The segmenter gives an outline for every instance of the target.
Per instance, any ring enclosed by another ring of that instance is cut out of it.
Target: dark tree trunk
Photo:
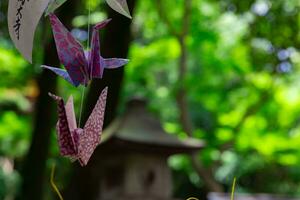
[[[56,93],[57,81],[57,76],[48,70],[43,70],[37,79],[38,85],[39,93],[35,107],[35,115],[33,125],[33,129],[31,142],[29,150],[25,159],[24,165],[21,172],[22,180],[21,190],[17,198],[21,200],[42,200],[43,197],[46,167],[46,162],[49,150],[51,133],[55,124],[54,117],[56,110],[55,102],[48,96],[48,92]],[[59,66],[60,64],[58,60],[54,39],[50,38],[46,43],[44,51],[45,56],[43,62],[44,64],[52,66]],[[68,27],[71,23],[74,14],[75,6],[75,2],[73,2],[63,6],[62,11],[63,15],[60,17],[64,24]]]
[[[43,71],[38,81],[40,93],[38,97],[36,107],[35,109],[36,111],[34,123],[34,127],[32,137],[30,148],[26,158],[24,166],[21,174],[23,179],[21,191],[19,199],[38,200],[42,199],[43,191],[43,186],[46,160],[48,155],[49,144],[50,138],[50,134],[53,127],[53,122],[52,117],[54,113],[55,109],[54,104],[47,96],[47,92],[50,91],[55,93],[56,87],[56,77],[48,71]]]
[[[110,8],[106,6],[107,13],[109,18],[112,18],[112,20],[107,26],[104,33],[103,37],[101,37],[101,53],[103,57],[108,58],[116,57],[121,58],[126,58],[128,54],[130,42],[131,42],[131,20],[121,15]],[[108,86],[108,97],[106,109],[105,120],[105,126],[111,122],[115,115],[117,107],[122,83],[124,74],[124,67],[120,67],[122,68],[106,70],[105,69],[103,79],[94,79],[92,83],[88,94],[86,100],[86,106],[83,115],[83,122],[87,119],[93,108],[101,92],[104,87]],[[136,3],[136,0],[128,0],[128,3],[131,13],[133,13],[133,9]]]
[[[108,94],[105,117],[104,127],[106,127],[115,117],[120,95],[124,73],[124,67],[112,70],[105,70],[103,79],[93,80],[85,101],[85,108],[82,116],[84,122],[86,121],[94,106],[103,88],[108,87]],[[127,58],[129,47],[131,40],[131,20],[124,17],[110,8],[106,7],[108,15],[112,20],[106,28],[105,30],[104,37],[101,37],[101,53],[103,57],[112,57]],[[95,163],[92,158],[87,166],[82,168],[76,163],[74,166],[73,176],[70,184],[65,193],[64,199],[69,200],[83,200],[87,199],[92,200],[96,199],[99,194],[99,177],[97,177],[97,170],[96,166],[100,164]],[[132,14],[137,1],[138,0],[128,0],[129,7]],[[93,157],[97,157],[97,149],[94,153]]]

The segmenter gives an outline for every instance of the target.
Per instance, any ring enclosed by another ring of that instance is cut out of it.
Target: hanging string
[[[93,61],[91,59],[90,63],[90,67],[89,65],[90,70],[91,71],[87,73],[91,73],[89,75],[92,79],[93,75],[93,64],[92,66]],[[91,44],[93,41],[92,42],[93,39],[93,34],[95,33],[92,33]],[[89,6],[89,13],[91,9]],[[92,55],[92,51],[90,51],[91,53]],[[92,56],[89,57],[92,58]],[[90,12],[89,15],[90,17]],[[91,0],[87,0],[89,1]],[[93,31],[95,31],[94,29]],[[90,7],[90,4],[89,5]]]
[[[88,0],[88,28],[87,43],[87,48],[89,51],[90,45],[90,40],[89,42],[90,38],[90,23],[91,19],[90,21],[91,17],[91,4],[90,0]]]
[[[58,188],[55,183],[54,179],[55,169],[55,165],[54,163],[51,170],[50,183],[53,189],[56,193],[58,196],[60,200],[63,200],[63,198]]]
[[[83,105],[85,94],[85,86],[83,86],[81,98],[80,112],[79,121],[79,127],[81,127],[81,121],[82,115]]]
[[[90,52],[90,23],[91,19],[90,21],[91,15],[91,4],[90,0],[88,0],[88,17],[87,26],[88,24],[87,29],[87,51]],[[83,106],[84,101],[85,93],[86,86],[83,86],[81,100],[80,110],[79,123],[79,127],[81,127],[81,122]],[[88,80],[84,80],[85,83]],[[88,61],[88,66],[90,65]],[[89,54],[88,56],[90,56]]]
[[[90,49],[90,45],[92,41],[90,41],[90,29],[91,13],[91,4],[90,0],[88,0],[88,36],[87,43],[87,47],[90,53],[89,54],[89,58],[91,58],[91,53],[92,53]],[[88,64],[89,68],[91,68],[92,71],[91,61],[90,59]],[[88,74],[88,77],[89,75],[92,79],[92,74]]]
[[[235,189],[236,185],[236,178],[235,176],[233,182],[232,187],[231,196],[230,200],[234,200]]]

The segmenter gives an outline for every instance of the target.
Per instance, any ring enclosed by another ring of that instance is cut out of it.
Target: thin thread
[[[89,50],[91,46],[89,45],[93,42],[91,40],[89,43],[90,37],[90,28],[91,12],[91,7],[90,0],[88,0],[88,8],[89,12],[88,17],[88,41],[87,46]],[[91,72],[89,75],[92,80],[92,69],[93,71],[92,62],[90,59],[88,64]],[[92,54],[92,50],[90,50],[89,58],[91,59],[92,55],[90,54]]]
[[[81,101],[80,110],[79,125],[79,129],[81,126],[81,121],[82,115],[83,105],[85,93],[85,86],[83,86],[82,94]]]
[[[55,164],[53,164],[51,172],[50,181],[50,183],[52,187],[58,196],[60,200],[63,200],[63,198],[59,190],[54,181],[55,166]]]
[[[89,48],[90,50],[90,25],[91,11],[91,7],[90,0],[88,0],[88,20],[87,41],[87,50],[90,51]],[[85,94],[85,86],[83,86],[81,101],[80,110],[79,123],[79,127],[81,127],[81,121],[82,115],[83,105]],[[84,80],[85,83],[88,80]],[[89,61],[88,64],[89,66]]]
[[[87,43],[87,48],[89,51],[90,45],[90,40],[89,42],[90,38],[90,25],[91,11],[91,7],[90,0],[88,0],[88,28]]]

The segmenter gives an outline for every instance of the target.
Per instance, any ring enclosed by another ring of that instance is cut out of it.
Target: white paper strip
[[[12,40],[16,47],[25,58],[30,62],[32,62],[32,51],[34,35],[38,23],[50,0],[9,0],[8,15],[8,25],[10,36]]]
[[[127,2],[126,0],[106,0],[107,4],[113,9],[123,15],[131,19],[132,18],[129,11],[128,7]]]

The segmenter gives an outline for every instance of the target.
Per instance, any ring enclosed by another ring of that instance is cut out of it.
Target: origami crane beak
[[[52,98],[57,101],[61,100],[61,97],[59,97],[49,92],[48,91],[48,95]]]
[[[101,22],[96,24],[94,27],[94,29],[98,30],[103,28],[113,19],[110,18],[108,19],[107,19]]]

